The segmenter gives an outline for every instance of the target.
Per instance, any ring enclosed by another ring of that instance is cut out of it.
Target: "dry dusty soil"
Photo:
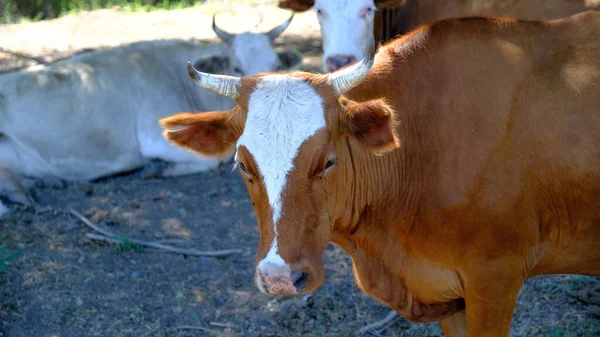
[[[308,298],[286,297],[274,298],[263,295],[253,285],[254,257],[258,236],[254,215],[242,181],[228,164],[216,170],[191,176],[167,179],[141,179],[138,171],[93,182],[69,183],[56,180],[25,180],[37,204],[33,206],[10,205],[10,214],[0,220],[0,336],[20,337],[151,336],[355,336],[361,327],[386,316],[388,309],[361,293],[354,281],[348,256],[332,244],[324,253],[328,281]],[[88,49],[105,48],[134,41],[164,38],[215,39],[210,27],[210,15],[216,7],[205,7],[165,12],[135,13],[107,10],[78,14],[51,21],[0,26],[0,44],[2,48],[40,58],[46,63]],[[600,279],[581,276],[547,276],[528,281],[522,291],[512,327],[512,336],[583,337],[600,336]],[[79,211],[96,224],[125,237],[208,250],[239,248],[243,253],[224,258],[196,257],[158,252],[128,242],[120,245],[92,241],[85,236],[91,231],[68,212],[69,207]],[[277,48],[295,48],[306,54],[305,69],[318,69],[320,46],[316,21],[308,14],[299,17],[277,43]],[[234,32],[251,28],[260,20],[252,12],[267,12],[259,26],[268,27],[285,19],[286,12],[263,6],[241,9],[224,16],[222,25]],[[381,336],[442,336],[438,324],[413,324],[401,318],[382,332]],[[30,59],[0,52],[3,71],[35,63]]]

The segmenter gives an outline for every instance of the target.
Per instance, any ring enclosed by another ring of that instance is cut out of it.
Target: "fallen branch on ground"
[[[242,253],[242,250],[238,249],[234,249],[210,251],[203,251],[192,249],[183,249],[170,246],[154,242],[151,242],[128,238],[123,237],[101,228],[93,223],[75,210],[69,209],[70,213],[76,217],[87,226],[97,232],[103,235],[99,235],[90,233],[86,234],[87,237],[95,240],[113,243],[122,244],[127,242],[146,247],[157,249],[161,251],[193,256],[214,257],[222,257]]]
[[[212,332],[216,333],[217,331],[212,329],[196,326],[179,326],[175,327],[175,330],[198,330],[208,332]]]
[[[236,326],[232,324],[228,323],[210,322],[209,321],[209,325],[219,327],[231,328],[235,328]]]
[[[384,319],[367,325],[359,330],[358,336],[362,337],[368,334],[380,335],[379,330],[394,322],[395,320],[399,319],[397,312],[392,310]]]

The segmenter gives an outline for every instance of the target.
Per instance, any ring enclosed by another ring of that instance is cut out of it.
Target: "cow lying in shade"
[[[369,39],[374,35],[377,42],[387,41],[399,35],[404,34],[420,25],[447,18],[471,16],[509,16],[520,19],[541,20],[555,19],[568,16],[591,9],[600,8],[600,0],[484,0],[351,0],[279,0],[279,7],[303,12],[313,6],[320,24],[323,38],[323,68],[325,72],[333,71],[358,60],[365,53]]]
[[[235,160],[248,189],[258,221],[260,240],[257,253],[256,284],[262,292],[273,295],[291,295],[312,292],[324,282],[323,252],[331,240],[350,254],[359,287],[411,320],[425,322],[441,320],[445,336],[491,337],[508,335],[517,296],[525,280],[538,275],[560,273],[600,275],[600,63],[600,12],[588,12],[564,19],[546,22],[475,18],[445,20],[420,29],[382,46],[374,57],[373,48],[361,62],[326,76],[300,72],[242,77],[213,77],[190,68],[191,77],[203,88],[235,99],[239,105],[230,110],[198,114],[179,114],[162,120],[168,140],[207,156],[220,156],[235,151]]]
[[[161,118],[182,110],[200,111],[231,108],[236,104],[230,100],[209,92],[194,90],[181,66],[185,60],[195,60],[195,66],[210,72],[234,75],[252,75],[262,72],[289,69],[301,64],[301,57],[296,51],[276,53],[272,46],[273,41],[291,22],[291,18],[268,33],[229,34],[212,23],[215,31],[225,44],[194,43],[175,40],[144,42],[102,51],[83,54],[45,66],[36,66],[0,76],[0,170],[36,177],[56,177],[69,180],[89,180],[141,167],[150,159],[159,159],[170,163],[161,175],[169,176],[195,173],[216,167],[221,159],[199,156],[171,145],[162,136],[162,129],[156,122]]]

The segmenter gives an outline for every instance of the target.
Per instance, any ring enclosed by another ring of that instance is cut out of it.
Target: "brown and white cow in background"
[[[588,12],[564,19],[544,22],[475,18],[445,20],[419,29],[380,48],[376,56],[371,52],[355,65],[325,76],[300,72],[242,77],[211,76],[188,67],[191,76],[201,87],[234,99],[239,104],[231,110],[197,114],[183,113],[162,120],[168,140],[207,156],[220,156],[235,151],[235,159],[247,187],[257,218],[261,236],[257,253],[256,284],[262,292],[276,296],[310,293],[323,284],[325,272],[322,255],[329,241],[339,244],[351,257],[359,287],[413,321],[441,321],[445,336],[508,337],[518,293],[526,279],[539,275],[561,273],[600,275],[600,57],[600,12]]]
[[[213,29],[225,44],[199,43],[176,40],[143,42],[111,49],[81,54],[53,64],[32,67],[0,76],[0,191],[16,201],[25,201],[13,177],[18,174],[33,177],[52,177],[69,180],[89,180],[142,167],[152,159],[158,159],[168,163],[165,169],[154,175],[172,176],[196,173],[216,167],[223,159],[203,157],[169,144],[162,136],[162,129],[156,120],[182,110],[197,111],[233,108],[234,102],[215,94],[196,90],[180,67],[187,60],[195,60],[195,66],[210,72],[233,75],[251,75],[263,72],[294,68],[300,64],[302,57],[296,51],[276,52],[271,44],[288,26],[293,16],[267,33],[252,33],[230,34],[221,29],[213,22]]]
[[[473,16],[508,16],[521,19],[538,20],[555,19],[568,16],[591,9],[600,9],[600,0],[442,0],[279,0],[279,7],[299,11],[305,11],[313,7],[320,23],[323,40],[323,71],[329,72],[355,62],[365,53],[369,39],[374,35],[376,42],[383,42],[405,33],[420,25],[447,18]]]

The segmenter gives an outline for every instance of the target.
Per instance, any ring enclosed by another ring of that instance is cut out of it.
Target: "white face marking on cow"
[[[281,193],[286,183],[287,175],[293,168],[293,161],[302,143],[308,138],[326,126],[321,98],[312,87],[301,79],[293,78],[283,75],[269,75],[262,78],[251,95],[249,101],[248,114],[244,131],[238,141],[238,147],[244,145],[253,157],[259,172],[262,176],[273,215],[274,237],[269,253],[259,264],[265,267],[270,266],[280,268],[285,266],[289,267],[277,252],[277,224],[281,215]]]
[[[370,40],[373,34],[374,13],[376,9],[373,0],[316,0],[314,6],[319,22],[321,29],[323,41],[323,68],[325,72],[333,71],[328,66],[328,59],[339,57],[345,58],[352,57],[356,60],[360,60],[366,51]]]
[[[277,70],[280,61],[277,54],[272,47],[271,42],[268,36],[264,34],[246,33],[241,34],[236,34],[231,41],[231,48],[233,52],[231,56],[232,67],[235,76],[244,76],[257,74],[263,72],[268,72]],[[241,73],[235,71],[236,67],[243,72]]]

